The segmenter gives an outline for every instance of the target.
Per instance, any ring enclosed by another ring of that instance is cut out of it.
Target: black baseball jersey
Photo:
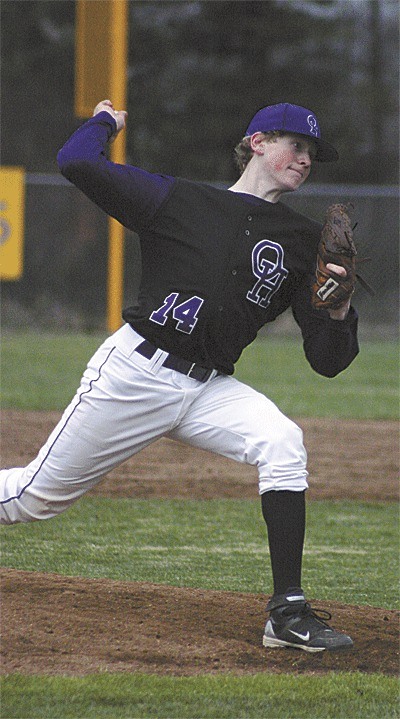
[[[160,348],[193,362],[231,374],[243,349],[254,340],[260,328],[272,321],[290,307],[303,335],[305,353],[313,368],[322,375],[333,376],[346,367],[357,354],[357,316],[353,308],[345,321],[332,321],[326,312],[313,310],[311,306],[311,284],[315,269],[317,246],[322,226],[280,203],[271,203],[254,196],[216,188],[205,184],[148,173],[135,167],[115,165],[106,159],[105,147],[116,125],[109,113],[101,113],[80,128],[65,145],[58,157],[61,171],[98,205],[140,236],[142,257],[142,278],[137,304],[126,308],[122,316],[137,332]]]

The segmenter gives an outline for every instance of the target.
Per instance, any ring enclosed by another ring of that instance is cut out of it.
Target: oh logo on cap
[[[314,135],[318,137],[318,128],[317,121],[314,115],[310,114],[307,118],[307,121],[309,125],[310,129],[310,134]]]

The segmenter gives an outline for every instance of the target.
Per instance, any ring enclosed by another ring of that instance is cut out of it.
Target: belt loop
[[[149,367],[152,371],[157,372],[163,365],[165,360],[168,355],[169,354],[160,349],[157,349],[155,354],[153,358],[150,360],[150,364]]]
[[[196,366],[196,363],[192,363],[187,373],[187,376],[190,377],[191,375],[191,373]]]

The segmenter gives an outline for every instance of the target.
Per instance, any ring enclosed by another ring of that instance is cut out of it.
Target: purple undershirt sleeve
[[[171,190],[175,180],[170,176],[150,173],[134,166],[116,164],[107,159],[106,152],[107,145],[116,128],[115,121],[108,112],[101,112],[82,125],[70,138],[58,153],[57,160],[61,173],[87,196],[91,200],[109,215],[115,218],[130,230],[139,231],[147,226]]]

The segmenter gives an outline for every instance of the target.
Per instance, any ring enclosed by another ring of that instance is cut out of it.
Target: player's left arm
[[[348,367],[358,354],[359,348],[357,335],[358,323],[358,315],[355,309],[348,303],[338,310],[316,310],[311,306],[310,289],[310,281],[305,277],[303,282],[299,287],[292,300],[292,308],[293,316],[302,331],[304,352],[310,365],[318,374],[328,377],[334,377]]]

